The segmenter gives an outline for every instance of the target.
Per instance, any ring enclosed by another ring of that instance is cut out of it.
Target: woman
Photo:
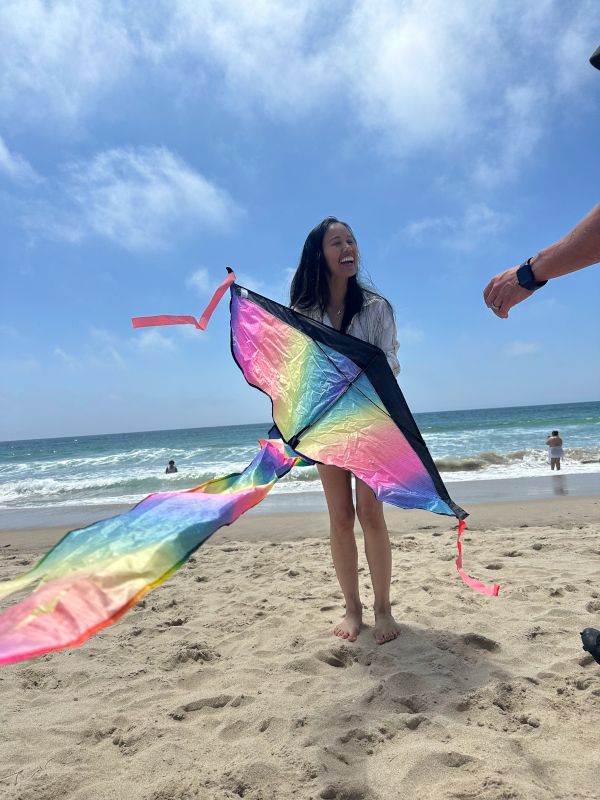
[[[400,369],[396,356],[398,345],[392,308],[385,299],[361,285],[358,279],[359,253],[351,227],[333,217],[327,217],[309,233],[291,287],[291,306],[296,310],[327,325],[378,346],[385,352],[394,374],[398,374]],[[350,472],[335,466],[317,465],[329,509],[331,550],[335,569],[345,600],[346,615],[334,629],[334,635],[349,641],[356,641],[362,622],[362,605],[359,593],[357,545],[354,536],[355,507],[353,501]],[[375,639],[379,645],[396,638],[401,630],[391,614],[390,595],[391,573],[391,546],[381,503],[377,501],[373,492],[363,481],[356,479],[356,513],[364,533],[365,549],[374,592]]]
[[[549,457],[551,470],[557,469],[559,472],[561,468],[561,460],[564,456],[563,447],[562,449],[563,442],[558,430],[553,430],[550,437],[548,437],[546,443],[549,448]]]

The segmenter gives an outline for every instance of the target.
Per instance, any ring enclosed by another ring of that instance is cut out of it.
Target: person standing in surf
[[[559,430],[553,430],[550,437],[548,437],[546,443],[549,448],[550,469],[560,471],[561,467],[561,460],[564,456],[564,452],[562,447],[563,441],[559,434]]]

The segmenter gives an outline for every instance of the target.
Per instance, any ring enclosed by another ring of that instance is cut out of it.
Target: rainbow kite
[[[235,275],[230,271],[199,321],[186,315],[136,318],[133,326],[192,324],[203,330],[226,289],[231,288],[231,347],[234,358],[248,382],[271,397],[277,439],[261,440],[261,449],[243,472],[213,480],[189,491],[151,494],[128,512],[68,533],[33,569],[11,581],[0,583],[0,599],[36,583],[38,587],[28,596],[0,614],[0,664],[27,659],[57,649],[78,645],[102,628],[115,622],[147,592],[167,579],[220,527],[230,524],[265,497],[276,481],[294,467],[316,462],[344,467],[371,487],[379,500],[404,508],[419,508],[458,518],[458,571],[464,581],[480,593],[498,595],[498,584],[487,587],[463,571],[461,538],[467,514],[451,500],[381,349],[341,333],[235,284]]]

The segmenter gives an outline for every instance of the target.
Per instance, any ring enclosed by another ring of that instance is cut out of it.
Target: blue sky
[[[230,263],[242,284],[283,301],[307,231],[329,213],[351,222],[371,279],[395,306],[400,337],[401,387],[414,411],[595,400],[600,397],[598,302],[600,267],[552,282],[503,322],[484,307],[480,295],[489,278],[561,237],[599,201],[600,74],[587,60],[600,41],[600,5],[596,2],[421,0],[367,2],[244,0],[86,3],[7,0],[0,6],[0,439],[69,435],[255,422],[269,419],[269,401],[245,384],[229,353],[227,304],[223,301],[205,334],[187,328],[132,331],[129,317],[162,313],[199,314]]]

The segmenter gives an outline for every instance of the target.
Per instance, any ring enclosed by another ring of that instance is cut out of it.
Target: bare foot
[[[333,632],[335,636],[350,641],[356,641],[359,633],[362,622],[362,614],[359,612],[347,612],[341,622],[336,625]]]
[[[375,612],[375,618],[374,635],[376,642],[380,645],[393,640],[399,636],[401,631],[400,627],[390,612],[380,613]]]

